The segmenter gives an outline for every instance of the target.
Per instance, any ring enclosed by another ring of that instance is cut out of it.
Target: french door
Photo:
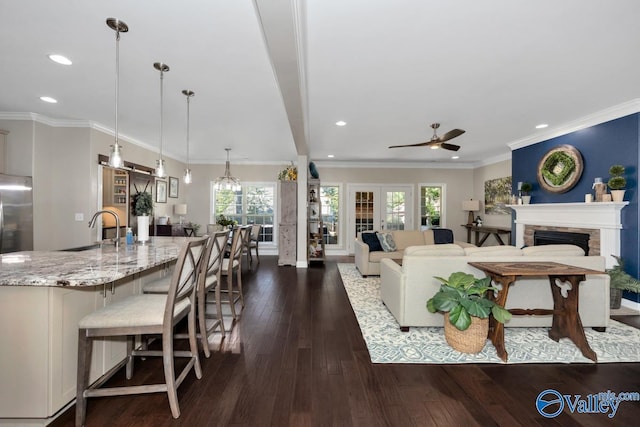
[[[413,185],[361,185],[349,185],[348,207],[350,237],[348,240],[349,252],[353,254],[353,241],[358,232],[369,230],[394,230],[413,229]]]

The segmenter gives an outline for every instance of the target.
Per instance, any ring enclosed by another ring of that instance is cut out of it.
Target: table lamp
[[[184,224],[183,223],[183,216],[187,214],[187,205],[185,204],[175,204],[174,207],[174,213],[179,216],[180,225]]]
[[[471,199],[472,200],[464,200],[462,204],[462,209],[466,211],[468,211],[468,225],[469,225],[473,224],[474,220],[474,212],[480,210],[480,205],[479,200],[475,200]]]

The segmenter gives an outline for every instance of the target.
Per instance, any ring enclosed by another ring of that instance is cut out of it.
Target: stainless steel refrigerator
[[[0,174],[0,253],[33,250],[33,212],[32,177],[6,175]]]

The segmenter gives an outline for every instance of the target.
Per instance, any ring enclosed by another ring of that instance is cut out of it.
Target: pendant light
[[[156,70],[160,71],[160,158],[156,162],[155,176],[161,178],[166,176],[165,168],[164,167],[163,152],[162,147],[163,149],[163,83],[164,73],[170,70],[169,66],[161,62],[157,62],[153,64],[153,65]]]
[[[225,148],[227,154],[227,158],[225,168],[225,175],[217,178],[215,181],[215,190],[230,190],[235,192],[241,190],[241,185],[240,180],[230,175],[230,169],[229,152],[232,150],[229,148]]]
[[[116,168],[120,168],[123,166],[124,162],[121,154],[122,148],[119,144],[118,133],[118,115],[119,93],[119,47],[120,33],[128,32],[128,25],[116,18],[108,18],[106,21],[107,25],[116,32],[116,62],[115,85],[115,144],[110,146],[111,150],[108,163],[110,167]]]
[[[187,132],[186,136],[187,148],[187,166],[185,170],[184,176],[184,180],[185,184],[190,184],[192,181],[192,177],[190,168],[189,157],[189,126],[190,120],[189,122],[190,116],[190,98],[196,94],[192,91],[188,90],[183,90],[182,93],[186,96],[187,100]]]

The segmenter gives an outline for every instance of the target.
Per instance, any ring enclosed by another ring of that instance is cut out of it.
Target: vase
[[[139,242],[145,242],[149,240],[149,221],[150,217],[146,215],[144,216],[138,216],[137,219],[138,228],[137,233],[138,233],[137,238]]]
[[[452,348],[463,353],[475,354],[481,352],[485,345],[488,336],[489,318],[480,318],[471,316],[471,323],[467,330],[461,331],[449,322],[449,313],[445,313],[444,324],[445,339]]]
[[[625,190],[611,190],[612,201],[615,202],[622,202],[624,198]]]
[[[524,205],[526,205],[530,204],[531,196],[529,195],[523,195],[522,197],[522,201]]]

